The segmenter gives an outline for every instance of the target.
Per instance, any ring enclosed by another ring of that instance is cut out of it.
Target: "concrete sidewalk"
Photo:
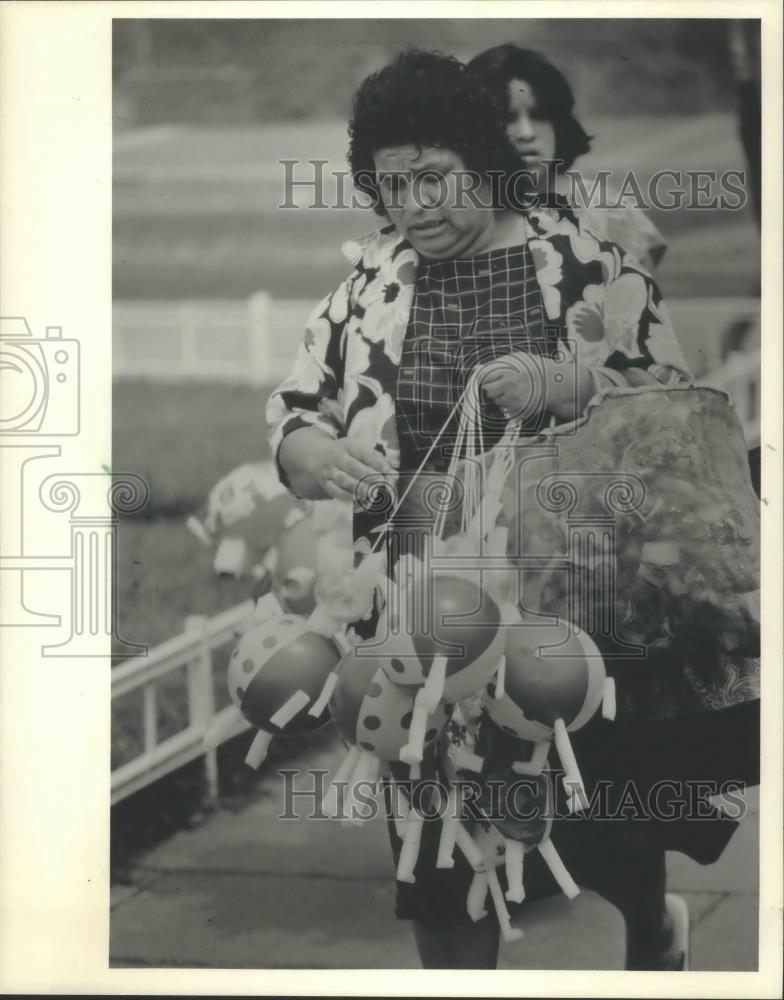
[[[275,818],[281,810],[281,779],[272,769],[259,785],[257,799],[237,812],[219,811],[196,830],[180,832],[139,860],[131,871],[131,884],[112,888],[110,959],[112,967],[147,966],[227,968],[420,968],[409,924],[394,918],[394,884],[384,819],[376,820],[359,829],[332,823],[282,822]],[[692,970],[756,970],[757,964],[758,815],[756,791],[748,796],[750,811],[718,864],[705,869],[680,854],[668,855],[669,889],[685,895],[692,914]],[[623,967],[623,923],[616,910],[592,893],[584,892],[573,901],[555,897],[532,905],[524,921],[525,939],[503,949],[501,967],[527,969],[619,969]],[[342,753],[336,747],[307,762],[309,766],[333,770]]]

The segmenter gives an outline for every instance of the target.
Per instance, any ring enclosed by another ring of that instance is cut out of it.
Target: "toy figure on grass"
[[[201,515],[187,518],[187,527],[206,547],[214,550],[214,570],[219,577],[247,578],[251,580],[251,597],[258,599],[271,590],[284,608],[298,614],[310,614],[316,603],[314,590],[320,564],[337,571],[351,562],[351,513],[349,505],[335,501],[311,502],[293,497],[281,483],[274,462],[268,461],[241,465],[222,478],[211,490]]]

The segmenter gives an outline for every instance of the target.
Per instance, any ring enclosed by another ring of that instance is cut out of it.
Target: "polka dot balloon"
[[[391,680],[400,685],[423,686],[430,675],[434,661],[441,655],[446,658],[442,697],[448,701],[461,701],[482,689],[494,674],[504,650],[501,609],[487,593],[467,579],[435,573],[428,584],[423,581],[411,584],[400,593],[399,599],[388,602],[381,617],[376,635],[377,649],[382,667]],[[415,604],[423,610],[427,606],[428,615],[422,614]]]
[[[581,775],[567,734],[583,727],[602,705],[605,718],[614,717],[614,686],[606,674],[601,653],[587,633],[568,623],[543,624],[539,618],[524,616],[519,618],[519,626],[507,630],[505,664],[494,684],[489,685],[485,697],[485,705],[490,719],[506,733],[535,743],[533,772],[540,770],[546,758],[550,740],[554,740],[565,772],[564,781],[573,810],[584,807],[585,795]]]
[[[332,673],[340,658],[339,649],[333,640],[309,629],[307,621],[302,617],[281,611],[273,597],[266,608],[270,615],[256,624],[243,635],[231,656],[228,671],[228,685],[232,701],[246,719],[260,731],[250,750],[247,761],[252,766],[260,766],[273,735],[296,736],[316,730],[329,722],[329,711],[318,703],[327,677]]]
[[[329,703],[329,710],[336,727],[348,742],[384,761],[397,761],[402,746],[406,744],[413,714],[413,698],[410,692],[392,683],[384,672],[378,659],[370,650],[358,645],[342,659],[337,671],[338,681]],[[427,720],[425,743],[430,743],[436,738],[449,719],[446,705],[439,704]]]
[[[410,764],[422,761],[425,714],[433,711],[439,701],[454,702],[461,701],[481,691],[497,671],[502,660],[505,641],[503,625],[506,617],[514,614],[513,609],[501,608],[486,591],[467,579],[444,573],[427,574],[420,561],[409,559],[405,568],[397,574],[401,585],[390,587],[373,644],[384,672],[394,683],[418,689],[410,738],[400,758]]]
[[[329,703],[330,713],[339,731],[352,747],[328,789],[323,802],[324,812],[333,817],[339,814],[338,794],[345,785],[346,795],[341,815],[351,822],[366,818],[358,809],[355,794],[361,782],[368,786],[361,790],[367,791],[376,786],[382,761],[392,762],[399,758],[401,750],[407,743],[414,710],[412,693],[391,683],[371,649],[358,646],[351,650],[342,660],[337,672],[338,679]],[[403,881],[413,881],[413,870],[418,853],[423,817],[413,808],[408,811],[403,827],[403,843],[397,877]],[[452,707],[439,703],[427,717],[424,740],[427,745],[435,740],[448,722]],[[419,777],[418,766],[412,769],[412,779]]]

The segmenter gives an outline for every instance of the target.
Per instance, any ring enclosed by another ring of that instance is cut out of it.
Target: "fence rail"
[[[307,299],[277,299],[262,291],[246,299],[153,301],[116,300],[113,309],[113,377],[173,380],[226,380],[275,385],[289,372],[296,349],[301,342],[306,321],[315,301]],[[668,305],[690,367],[699,377],[723,367],[724,357],[741,339],[751,352],[759,345],[759,300],[754,298],[710,298],[704,299],[672,299]]]
[[[215,719],[229,714],[227,708],[216,711],[213,692],[213,652],[235,638],[243,627],[253,618],[254,601],[246,601],[210,619],[202,616],[189,616],[182,634],[154,648],[143,658],[126,661],[112,671],[112,701],[141,689],[142,695],[143,752],[113,770],[111,777],[111,803],[115,804],[176,769],[200,757],[204,758],[207,797],[217,798],[218,782],[216,749],[204,746],[204,735]],[[163,678],[182,668],[186,671],[188,724],[182,731],[162,740],[158,739],[158,685]],[[250,727],[246,722],[240,721],[225,734],[222,743]]]
[[[305,300],[274,300],[265,292],[258,292],[247,300],[167,301],[116,301],[113,307],[113,378],[139,378],[170,381],[227,381],[273,386],[288,374],[296,349],[300,344],[308,315],[315,303]]]

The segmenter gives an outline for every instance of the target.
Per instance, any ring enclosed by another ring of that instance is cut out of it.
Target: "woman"
[[[484,51],[468,63],[468,67],[494,96],[505,124],[508,138],[519,157],[521,166],[535,175],[540,194],[555,193],[565,194],[570,187],[566,173],[578,158],[591,150],[591,139],[574,115],[574,96],[569,84],[561,72],[539,53],[509,43]],[[601,237],[618,243],[650,270],[660,262],[667,247],[662,235],[637,205],[616,205],[617,197],[608,190],[606,206],[574,205],[584,225],[596,231]]]
[[[366,79],[357,91],[350,126],[349,160],[357,184],[375,200],[376,211],[388,222],[382,229],[347,246],[354,267],[346,280],[314,310],[291,374],[272,394],[267,408],[271,444],[283,481],[301,497],[352,499],[357,562],[372,548],[389,510],[374,500],[379,476],[400,496],[418,469],[438,477],[449,463],[450,447],[433,448],[434,441],[450,420],[471,370],[486,364],[484,415],[491,433],[500,413],[523,412],[534,423],[574,420],[598,388],[683,380],[686,366],[656,286],[646,272],[616,244],[600,241],[565,210],[541,209],[522,215],[503,200],[492,202],[493,178],[512,175],[518,167],[488,96],[458,61],[439,54],[409,51]],[[677,968],[684,942],[675,940],[664,896],[664,849],[632,835],[619,846],[595,835],[581,836],[583,856],[568,856],[576,877],[620,908],[627,924],[627,965],[631,968]],[[397,916],[413,919],[420,956],[425,967],[496,967],[499,927],[490,918],[473,925],[465,915],[466,870],[435,870],[432,831],[426,831],[415,885],[398,884]],[[719,853],[732,829],[724,826],[707,849],[682,848],[706,861]],[[609,756],[626,757],[628,734],[609,738]],[[353,624],[360,638],[374,635],[376,617]],[[531,400],[537,379],[545,386],[532,416]],[[410,543],[392,530],[388,549]],[[495,758],[500,761],[508,750],[499,739]],[[527,364],[497,363],[500,358],[525,359]],[[596,863],[611,850],[613,866]]]

